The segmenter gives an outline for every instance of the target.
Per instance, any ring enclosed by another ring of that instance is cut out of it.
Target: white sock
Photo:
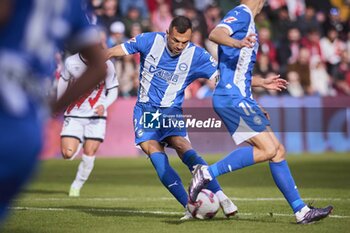
[[[222,190],[220,190],[215,193],[219,200],[220,203],[222,201],[229,198],[224,194]]]
[[[71,186],[72,187],[77,189],[81,189],[81,188],[88,178],[93,169],[94,165],[95,156],[88,156],[84,154],[82,155],[82,159],[79,165],[75,180],[73,182]]]
[[[305,206],[299,211],[295,213],[296,218],[298,222],[303,220],[305,215],[309,210],[310,212],[310,209],[307,205]]]

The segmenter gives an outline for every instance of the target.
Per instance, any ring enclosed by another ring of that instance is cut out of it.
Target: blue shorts
[[[133,115],[134,122],[135,142],[136,146],[143,142],[151,140],[155,140],[161,143],[166,143],[165,139],[170,136],[176,136],[187,137],[187,132],[186,127],[181,127],[177,123],[183,121],[183,113],[181,108],[170,107],[168,108],[162,108],[156,107],[146,103],[137,103],[134,108],[134,117]]]
[[[213,104],[215,112],[217,113],[224,123],[230,134],[237,145],[249,139],[266,130],[266,127],[271,124],[254,99],[246,98],[243,99],[232,96],[225,96],[213,95]]]
[[[32,105],[31,109],[23,116],[13,116],[6,112],[0,102],[0,127],[1,131],[0,140],[0,215],[0,222],[4,218],[11,200],[12,200],[22,187],[30,178],[38,161],[39,154],[42,146],[42,122],[38,119],[36,111]]]

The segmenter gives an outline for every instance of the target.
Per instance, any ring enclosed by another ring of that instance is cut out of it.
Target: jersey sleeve
[[[218,72],[217,69],[217,64],[216,60],[206,51],[204,49],[200,56],[200,59],[196,62],[198,62],[197,71],[198,75],[197,76],[198,78],[202,78],[211,79],[217,76]]]
[[[145,53],[151,44],[154,40],[154,33],[143,33],[129,40],[121,45],[124,51],[127,55],[132,54],[139,53]]]
[[[107,66],[107,74],[105,84],[106,82],[106,89],[109,90],[115,88],[119,86],[119,84],[116,73],[113,63],[110,61],[108,61],[106,62]]]
[[[68,81],[70,80],[72,76],[71,77],[70,68],[70,64],[69,60],[70,60],[69,58],[65,60],[63,70],[62,69],[61,74],[60,76],[63,80]]]
[[[218,27],[223,27],[229,30],[231,36],[234,32],[239,31],[244,28],[248,26],[250,21],[250,16],[247,12],[235,10],[232,10],[225,16],[217,26]]]

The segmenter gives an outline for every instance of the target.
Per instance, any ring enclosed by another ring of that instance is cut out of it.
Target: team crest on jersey
[[[143,136],[144,132],[144,130],[142,129],[140,129],[136,131],[136,135],[139,139],[140,138]]]
[[[254,116],[253,120],[256,125],[261,125],[262,123],[262,119],[258,116]]]
[[[182,71],[186,71],[188,69],[188,65],[186,63],[182,63],[179,65],[179,69]]]
[[[224,20],[225,23],[231,23],[237,20],[238,19],[232,16],[230,17],[229,17],[225,19]]]

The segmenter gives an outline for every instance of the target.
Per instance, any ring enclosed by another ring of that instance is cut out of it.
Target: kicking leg
[[[158,142],[154,140],[150,140],[145,142],[139,143],[142,149],[149,157],[156,171],[159,178],[162,183],[169,191],[180,203],[184,207],[187,205],[188,199],[187,193],[177,172],[171,167],[169,163],[168,158],[164,151],[164,147]]]
[[[178,155],[182,161],[189,169],[192,172],[197,165],[208,165],[206,161],[201,157],[197,153],[192,147],[190,142],[186,138],[179,136],[172,136],[167,138],[167,142],[175,149]],[[212,191],[218,197],[219,201],[224,213],[227,217],[232,216],[236,214],[238,210],[237,206],[225,195],[217,180],[214,178],[207,186],[206,188]]]

